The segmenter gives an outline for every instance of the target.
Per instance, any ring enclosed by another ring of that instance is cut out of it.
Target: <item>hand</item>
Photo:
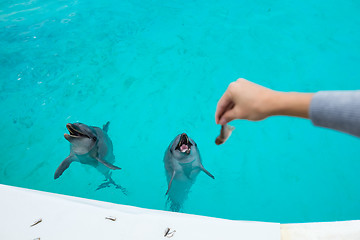
[[[255,121],[260,120],[270,116],[271,112],[270,101],[276,93],[276,92],[270,89],[261,86],[241,78],[236,81],[229,84],[228,88],[218,102],[215,116],[215,120],[217,124],[223,125],[235,119],[246,119]]]
[[[237,81],[230,83],[228,88],[218,102],[215,116],[215,120],[217,124],[223,125],[235,119],[245,119],[255,121],[261,120],[273,115],[283,115],[307,118],[310,104],[313,95],[312,93],[280,92],[269,89],[251,82],[245,79],[240,78]]]

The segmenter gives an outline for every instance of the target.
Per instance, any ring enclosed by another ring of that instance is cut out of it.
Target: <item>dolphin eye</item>
[[[93,140],[96,141],[98,139],[95,137],[93,137]]]

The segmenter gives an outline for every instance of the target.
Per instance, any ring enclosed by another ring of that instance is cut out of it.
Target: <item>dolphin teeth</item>
[[[190,141],[188,136],[186,135],[188,134],[183,133],[181,136],[179,141],[175,149],[176,150],[178,150],[184,153],[189,153],[192,145],[193,145]],[[182,151],[181,147],[182,145],[186,145],[188,147],[187,151]]]
[[[72,124],[67,124],[66,126],[69,132],[71,137],[89,137],[86,135],[74,128]]]

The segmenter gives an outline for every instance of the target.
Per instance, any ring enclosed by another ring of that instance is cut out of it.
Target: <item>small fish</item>
[[[42,219],[41,218],[37,220],[31,225],[29,226],[32,227],[40,223],[41,221],[42,223]]]
[[[235,127],[225,124],[226,125],[222,125],[221,128],[220,135],[216,138],[215,142],[217,145],[221,145],[221,144],[225,143],[225,142],[230,136],[232,132],[235,128]]]
[[[174,233],[175,235],[176,230],[174,230],[170,232],[171,229],[170,228],[166,228],[165,232],[164,237],[170,238],[173,237]]]
[[[113,221],[116,221],[116,217],[108,216],[110,217],[106,217],[105,219]]]

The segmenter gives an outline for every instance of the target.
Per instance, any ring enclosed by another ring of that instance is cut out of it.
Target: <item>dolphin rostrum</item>
[[[166,194],[170,203],[170,210],[176,212],[180,211],[183,204],[186,199],[190,189],[200,171],[204,172],[209,176],[214,179],[214,176],[205,169],[202,164],[198,148],[196,143],[192,139],[188,137],[186,133],[182,133],[175,137],[175,138],[170,144],[165,153],[164,162],[167,180],[168,184],[168,188]]]
[[[115,162],[115,158],[113,154],[113,145],[107,133],[110,122],[107,122],[102,128],[91,126],[81,123],[73,123],[75,124],[68,123],[66,126],[70,134],[64,134],[65,139],[70,142],[70,154],[58,167],[54,175],[54,179],[58,179],[70,165],[74,161],[93,166],[99,171],[108,179],[113,182],[111,178],[110,169],[115,170],[122,169],[112,164]],[[123,188],[115,184],[119,188],[123,189]]]

